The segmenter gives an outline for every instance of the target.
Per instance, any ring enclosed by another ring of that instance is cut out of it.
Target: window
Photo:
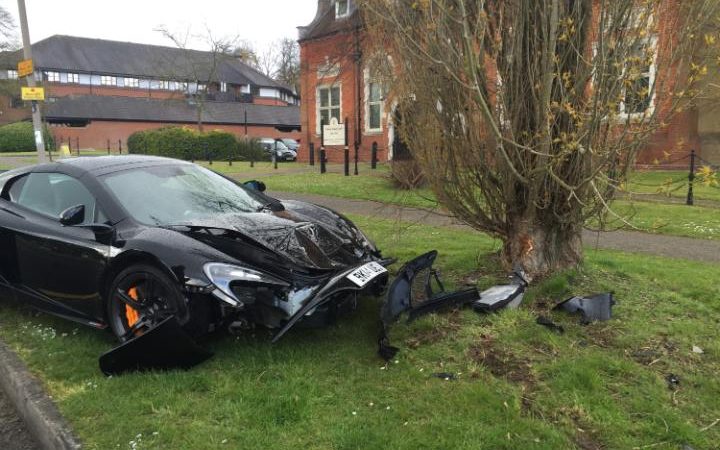
[[[59,72],[55,72],[49,71],[50,72],[45,72],[46,80],[49,82],[60,82],[60,74]]]
[[[97,207],[95,198],[81,182],[74,178],[64,174],[56,173],[32,173],[14,181],[8,191],[9,200],[35,212],[57,219],[61,213],[72,206],[85,205],[85,223],[91,223],[106,220]]]
[[[79,79],[79,74],[75,73],[68,73],[67,76],[67,83],[79,84],[80,80]]]
[[[339,122],[341,122],[341,86],[330,86],[328,87],[322,87],[318,88],[318,116],[317,131],[319,134],[321,129],[320,127],[321,121],[328,125],[333,117]]]
[[[102,77],[101,75],[101,85],[106,86],[115,86],[117,85],[117,81],[116,77],[112,76],[107,76],[103,75]]]
[[[188,92],[188,83],[186,82],[176,82],[175,85],[175,89],[178,91]]]
[[[139,79],[137,78],[131,78],[128,77],[124,78],[124,86],[128,88],[139,88]]]
[[[227,87],[227,83],[225,82],[221,82],[220,85],[220,91],[223,92],[227,92],[228,88]]]
[[[15,70],[7,70],[7,75],[8,79],[18,79],[18,72]]]
[[[639,40],[632,48],[628,56],[624,70],[625,85],[623,99],[620,105],[620,113],[626,115],[641,114],[651,113],[653,106],[653,91],[655,80],[655,39]]]
[[[367,85],[366,110],[366,127],[368,131],[380,131],[382,128],[383,102],[383,91],[381,83],[377,81],[369,81]]]
[[[203,83],[198,83],[197,86],[197,90],[200,91],[206,91],[207,89],[207,85]]]
[[[159,83],[159,89],[166,90],[170,90],[171,88],[171,82],[167,80],[161,80]]]
[[[341,18],[347,16],[349,13],[349,0],[336,0],[335,7],[336,5],[336,18]]]

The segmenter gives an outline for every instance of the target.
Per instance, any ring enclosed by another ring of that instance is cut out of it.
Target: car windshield
[[[279,140],[276,140],[272,145],[278,144],[277,145],[277,150],[281,151],[286,150],[288,150],[288,148],[283,141]]]
[[[297,141],[291,140],[293,139],[283,139],[282,142],[283,142],[289,147],[297,146]]]
[[[243,188],[229,180],[207,169],[194,165],[168,165],[133,169],[109,174],[100,178],[119,202],[135,220],[148,225],[164,225],[185,224],[197,219],[209,218],[219,214],[225,214],[255,212],[262,208],[263,204]]]

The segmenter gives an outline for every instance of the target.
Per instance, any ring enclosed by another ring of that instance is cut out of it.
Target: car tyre
[[[119,273],[113,281],[108,292],[107,311],[108,322],[113,332],[120,342],[125,342],[135,337],[141,336],[171,316],[176,316],[181,325],[188,321],[187,307],[184,295],[176,281],[157,268],[147,264],[138,264],[129,267]]]

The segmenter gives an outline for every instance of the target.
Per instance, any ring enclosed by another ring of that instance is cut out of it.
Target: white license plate
[[[387,269],[378,263],[375,262],[371,262],[356,269],[346,277],[351,281],[360,287],[363,287],[380,275],[387,273]]]

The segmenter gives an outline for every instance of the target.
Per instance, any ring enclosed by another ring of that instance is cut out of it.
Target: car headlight
[[[203,268],[204,273],[216,288],[213,294],[220,299],[236,307],[242,306],[243,302],[232,292],[231,285],[234,282],[241,282],[262,285],[272,285],[285,287],[289,287],[290,284],[267,274],[251,269],[234,265],[221,263],[206,263]]]

